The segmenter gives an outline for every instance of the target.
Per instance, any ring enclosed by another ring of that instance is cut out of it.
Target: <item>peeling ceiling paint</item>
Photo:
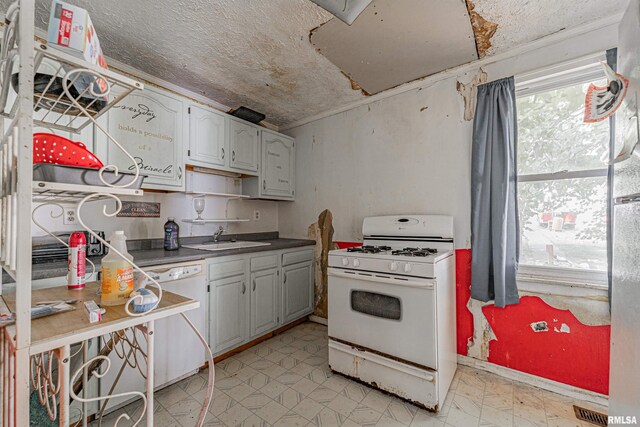
[[[466,0],[466,6],[468,10],[470,20],[473,30],[478,56],[481,58],[485,56],[488,49],[492,46],[491,39],[494,35],[498,26],[496,23],[488,21],[475,10],[475,4],[470,0]]]
[[[358,90],[353,90],[351,83],[336,66],[316,51],[309,41],[309,32],[331,19],[331,15],[308,0],[137,0],[68,0],[89,10],[106,55],[157,77],[188,89],[233,108],[243,105],[266,114],[268,121],[276,125],[284,125],[361,99],[365,96]],[[495,54],[555,32],[623,11],[628,0],[504,0],[475,0],[475,11],[485,19],[498,25],[486,55]],[[50,0],[36,0],[38,27],[47,28]],[[0,0],[0,7],[5,11],[11,0]]]

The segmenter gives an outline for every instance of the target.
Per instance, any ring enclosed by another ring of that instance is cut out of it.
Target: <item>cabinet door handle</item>
[[[232,161],[235,161],[235,152],[233,149],[232,154]]]
[[[182,177],[182,168],[180,165],[178,168],[178,178],[181,179]]]
[[[256,289],[256,282],[257,281],[253,280],[253,290],[255,293]]]
[[[221,148],[222,155],[222,159],[226,158],[225,157],[225,152],[224,148]]]
[[[283,275],[283,283],[286,283],[287,281],[287,275],[285,272]]]
[[[263,180],[263,190],[266,190],[266,180]]]
[[[242,282],[242,294],[244,295],[246,291],[246,286],[244,282]]]

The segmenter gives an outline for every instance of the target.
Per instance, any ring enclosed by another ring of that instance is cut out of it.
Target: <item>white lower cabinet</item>
[[[269,331],[277,326],[279,321],[278,310],[278,276],[279,276],[277,267],[268,270],[251,273],[251,284],[252,288],[250,300],[251,312],[250,321],[251,337],[255,337]]]
[[[214,355],[222,354],[256,338],[312,313],[313,309],[313,249],[305,248],[263,252],[210,259],[208,264],[209,290],[209,305],[208,309],[209,329],[209,344]]]
[[[285,323],[295,319],[304,314],[312,311],[314,294],[313,291],[313,265],[312,261],[285,266],[282,269],[283,279],[283,298],[284,306],[283,317]]]
[[[241,275],[211,281],[209,288],[210,295],[209,316],[210,327],[209,332],[210,346],[217,352],[235,347],[243,343],[246,338],[246,327],[245,316],[247,305],[247,287],[244,273]]]

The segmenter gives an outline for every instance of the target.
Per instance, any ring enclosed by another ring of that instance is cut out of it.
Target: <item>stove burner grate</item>
[[[374,254],[382,252],[391,250],[391,247],[387,246],[382,246],[362,245],[364,246],[347,248],[347,252],[351,252],[366,253]]]
[[[392,251],[392,255],[409,256],[422,257],[426,257],[433,254],[437,254],[437,249],[427,248],[412,248],[408,247],[398,250]]]

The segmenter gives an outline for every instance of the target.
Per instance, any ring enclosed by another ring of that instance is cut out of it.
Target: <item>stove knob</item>
[[[344,266],[348,266],[349,262],[348,258],[344,257],[342,259],[342,265]]]
[[[412,269],[412,268],[411,264],[407,263],[408,264],[405,264],[404,268],[404,272],[406,273],[410,273]]]
[[[354,259],[353,262],[353,266],[355,267],[357,267],[361,264],[360,263],[359,259]]]
[[[389,268],[392,271],[396,271],[398,268],[398,263],[394,261],[390,263]]]

